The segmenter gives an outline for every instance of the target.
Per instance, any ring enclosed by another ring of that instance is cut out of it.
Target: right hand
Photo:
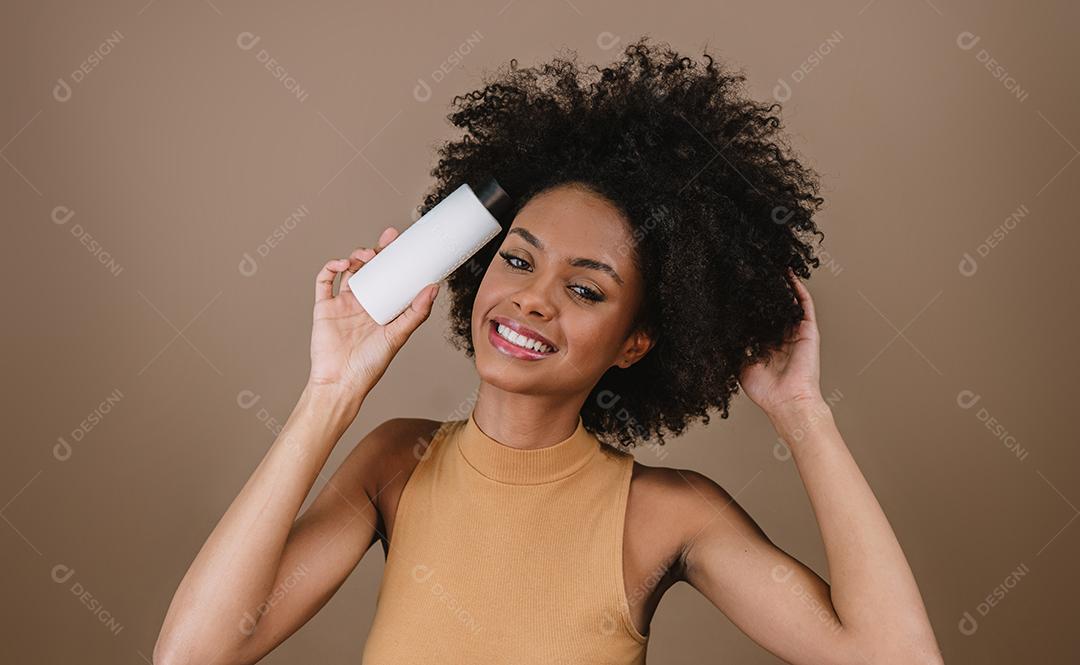
[[[347,259],[335,259],[327,262],[318,274],[316,281],[311,344],[311,367],[309,383],[334,386],[353,392],[371,390],[381,377],[393,358],[411,335],[430,315],[438,284],[427,285],[402,313],[385,325],[377,324],[359,303],[345,281],[399,235],[395,227],[387,227],[380,236],[376,249],[361,247],[353,251]],[[341,277],[338,295],[333,295],[333,282],[339,273]]]

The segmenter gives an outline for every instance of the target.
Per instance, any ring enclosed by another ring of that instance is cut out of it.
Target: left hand
[[[771,417],[782,412],[805,405],[812,408],[823,401],[819,383],[819,336],[813,303],[809,291],[789,267],[787,274],[794,286],[798,300],[804,309],[804,318],[792,331],[781,348],[773,352],[768,360],[749,365],[740,374],[739,383],[748,397]]]

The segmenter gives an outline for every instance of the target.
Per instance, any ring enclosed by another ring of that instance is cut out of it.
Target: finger
[[[319,272],[316,278],[315,289],[315,301],[319,302],[333,297],[333,283],[337,274],[345,269],[349,263],[349,259],[334,259],[327,262]]]
[[[385,228],[380,236],[375,249],[363,247],[356,248],[350,255],[351,262],[347,272],[354,274],[366,263],[371,261],[378,252],[391,242],[399,235],[396,229],[393,226]]]
[[[352,252],[349,256],[350,264],[346,271],[350,276],[359,270],[365,263],[370,261],[375,256],[375,250],[364,247],[359,247]]]
[[[386,247],[391,242],[399,236],[397,229],[393,226],[389,226],[381,233],[377,243],[376,252],[380,251]]]
[[[816,322],[816,314],[813,300],[808,289],[798,277],[789,269],[799,300],[803,307],[805,314],[805,320],[812,322]]]
[[[434,298],[437,294],[439,287],[438,283],[428,285],[415,297],[407,308],[393,320],[386,324],[386,333],[390,341],[396,348],[400,348],[417,328],[421,324],[428,318],[432,310]]]

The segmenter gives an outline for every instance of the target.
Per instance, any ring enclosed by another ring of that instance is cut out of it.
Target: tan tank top
[[[584,428],[580,415],[576,432],[558,444],[533,451],[508,447],[483,434],[470,413],[469,419],[443,422],[402,490],[371,629],[363,650],[362,665],[395,665],[448,663],[515,665],[590,664],[635,665],[644,663],[648,638],[635,629],[624,589],[622,555],[624,521],[634,456],[601,443]]]

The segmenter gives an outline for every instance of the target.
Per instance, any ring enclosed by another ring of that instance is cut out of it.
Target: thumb
[[[430,315],[435,297],[440,287],[438,282],[427,286],[415,297],[407,308],[393,320],[386,325],[386,334],[395,347],[400,348],[408,339],[411,335]]]

